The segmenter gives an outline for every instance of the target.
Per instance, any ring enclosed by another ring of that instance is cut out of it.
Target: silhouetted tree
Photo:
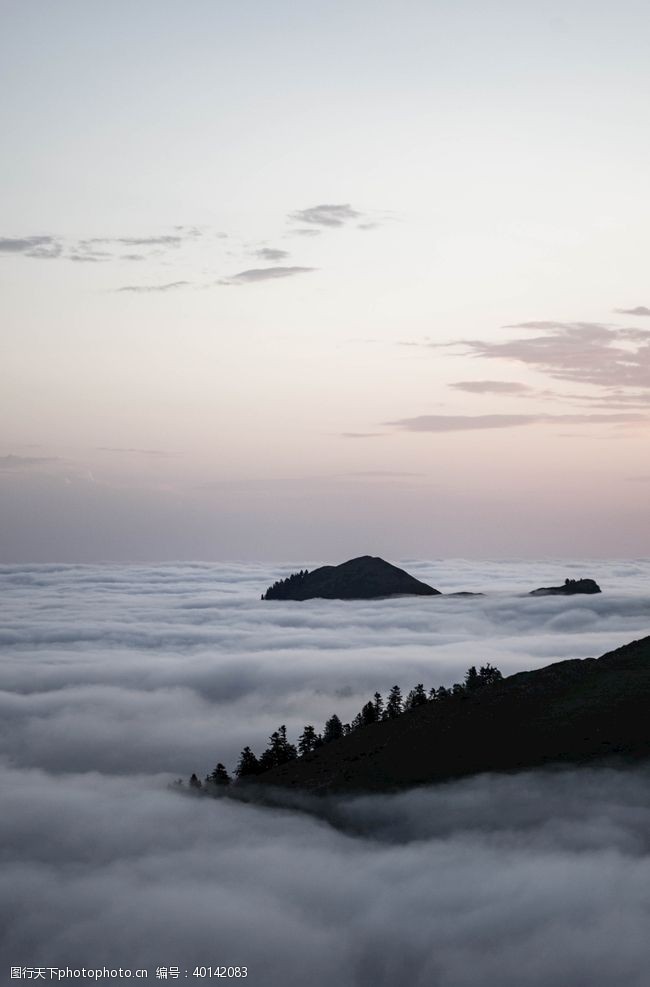
[[[311,725],[306,725],[298,741],[298,751],[300,755],[304,755],[314,750],[318,745],[318,737],[313,726]]]
[[[370,701],[364,705],[361,712],[362,725],[366,726],[377,721],[375,706],[372,701]]]
[[[373,699],[373,704],[375,711],[375,720],[378,721],[382,719],[384,710],[384,702],[382,697],[379,692],[375,692]]]
[[[261,600],[282,599],[293,598],[296,589],[302,582],[308,574],[308,570],[302,570],[283,579],[279,580],[272,584],[262,596]]]
[[[276,766],[274,754],[272,748],[268,747],[260,756],[259,760],[260,774]]]
[[[423,685],[421,683],[417,685],[410,691],[404,704],[404,710],[407,711],[427,703],[427,695]]]
[[[448,699],[450,695],[450,691],[445,687],[441,685],[436,692],[436,698],[438,701]]]
[[[206,780],[207,780],[214,785],[219,786],[228,786],[231,782],[230,777],[224,765],[220,761]]]
[[[269,767],[274,767],[285,763],[296,758],[297,754],[295,746],[287,741],[287,735],[286,726],[282,725],[270,735],[269,746],[262,756],[260,762],[265,770]]]
[[[189,785],[193,788],[197,790],[202,789],[202,784],[200,780],[194,772],[190,778]]]
[[[359,712],[352,720],[350,726],[350,731],[353,732],[361,728],[365,725],[362,712]]]
[[[395,685],[391,689],[389,693],[384,715],[385,719],[391,719],[395,718],[401,714],[403,710],[403,704],[401,691],[399,686]]]
[[[240,778],[253,776],[259,774],[262,769],[259,760],[248,745],[242,750],[236,770],[237,777]]]
[[[323,733],[323,742],[328,743],[340,739],[343,735],[343,730],[341,722],[339,718],[336,714],[334,714],[326,721]]]
[[[481,687],[482,684],[475,666],[471,666],[467,671],[465,677],[465,687],[468,692],[472,692]]]
[[[483,685],[492,685],[502,680],[503,678],[502,674],[499,669],[489,664],[481,667],[479,673],[479,678]]]
[[[454,683],[451,690],[451,696],[454,698],[458,698],[465,697],[466,693],[464,685],[458,683]]]

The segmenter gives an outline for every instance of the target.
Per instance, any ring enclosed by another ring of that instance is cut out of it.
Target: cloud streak
[[[52,236],[29,236],[16,238],[8,237],[0,237],[0,253],[13,254],[21,254],[27,257],[49,259],[58,257],[62,254],[63,247],[59,239]]]
[[[272,266],[274,267],[247,269],[231,276],[220,280],[217,284],[226,285],[240,285],[257,283],[271,280],[282,279],[298,275],[315,271],[316,269],[311,267],[291,266]]]
[[[264,247],[254,251],[254,256],[255,256],[262,260],[270,262],[283,260],[289,257],[289,252],[281,249]]]
[[[102,452],[122,454],[135,454],[159,457],[165,457],[169,455],[164,450],[132,447],[113,447],[101,446],[96,449]]]
[[[606,388],[632,387],[650,389],[650,330],[611,327],[597,323],[567,323],[542,321],[522,323],[506,328],[534,330],[538,335],[521,337],[505,342],[497,342],[478,340],[465,340],[460,343],[465,351],[480,358],[512,361],[524,364],[557,379]]]
[[[452,383],[449,386],[454,389],[469,393],[486,394],[513,395],[518,395],[530,393],[533,389],[527,385],[518,382],[487,380],[477,380],[473,381],[460,381]]]
[[[35,467],[61,462],[58,457],[28,457],[11,454],[3,456],[0,456],[0,471],[11,471],[30,470]]]
[[[382,423],[410,432],[435,432],[439,433],[476,430],[512,428],[535,425],[573,425],[577,424],[592,425],[612,424],[616,425],[635,424],[645,424],[650,422],[650,418],[642,414],[571,414],[561,415],[539,414],[489,414],[469,416],[465,415],[424,415]]]
[[[650,308],[646,306],[638,306],[628,309],[623,309],[621,308],[613,310],[617,313],[638,316],[650,316]]]
[[[321,204],[292,212],[287,218],[292,221],[320,227],[337,228],[362,218],[363,214],[355,209],[348,203],[342,204]]]
[[[342,438],[351,439],[368,439],[381,437],[386,434],[382,432],[361,432],[347,431],[339,434]]]
[[[138,293],[166,292],[189,286],[190,282],[183,280],[157,285],[126,285],[114,290],[119,293],[125,292]]]

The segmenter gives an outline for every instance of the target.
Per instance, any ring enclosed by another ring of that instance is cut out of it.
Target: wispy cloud
[[[161,292],[166,292],[190,285],[189,281],[177,281],[164,284],[154,285],[126,285],[114,290],[119,293],[124,292],[140,293]]]
[[[637,307],[626,309],[619,308],[614,310],[616,313],[623,314],[638,316],[650,316],[650,308],[646,306],[637,306]]]
[[[283,260],[289,257],[289,252],[281,249],[264,247],[254,251],[253,255],[262,260],[270,262]]]
[[[530,393],[533,389],[522,383],[505,381],[485,380],[477,380],[475,381],[460,381],[449,384],[450,387],[464,392],[482,394],[488,393],[501,395]]]
[[[105,252],[97,253],[71,253],[67,255],[67,259],[74,262],[98,263],[105,262],[112,258]]]
[[[63,248],[61,241],[57,237],[48,236],[8,237],[0,237],[0,253],[22,254],[29,257],[51,259],[61,255]]]
[[[460,345],[471,354],[478,357],[519,362],[558,379],[605,388],[650,388],[650,330],[612,327],[598,323],[582,322],[569,323],[544,321],[520,323],[506,328],[536,330],[538,335],[520,337],[509,341],[497,342],[472,339],[461,341]]]
[[[132,447],[111,447],[102,446],[97,447],[97,451],[108,453],[125,454],[135,454],[158,457],[166,457],[170,454],[162,450]]]
[[[80,246],[92,246],[96,244],[115,244],[125,246],[154,247],[158,246],[169,247],[179,247],[187,237],[186,235],[176,234],[168,234],[166,235],[135,237],[104,237],[92,238],[80,241]]]
[[[218,283],[224,285],[237,285],[254,283],[295,276],[300,274],[312,272],[317,269],[311,267],[291,266],[272,266],[274,267],[247,269],[227,278],[221,279]]]
[[[348,439],[358,439],[377,438],[386,434],[382,432],[340,432],[341,437]]]
[[[106,261],[118,258],[124,260],[140,260],[145,258],[144,254],[131,252],[116,254],[116,251],[126,248],[141,248],[149,251],[149,255],[168,249],[176,249],[186,242],[195,240],[203,235],[203,231],[196,227],[176,226],[173,233],[138,236],[96,237],[73,239],[50,235],[33,235],[18,237],[0,237],[0,253],[11,254],[19,254],[27,257],[48,259],[60,258],[78,262],[92,262]]]
[[[410,432],[423,432],[442,433],[462,431],[510,428],[542,424],[557,425],[570,424],[589,425],[650,423],[650,417],[636,414],[570,414],[562,415],[532,414],[487,414],[474,416],[454,415],[425,415],[400,419],[383,423]]]
[[[55,463],[60,462],[59,457],[28,457],[12,454],[0,456],[0,471],[16,471],[34,469],[32,468]]]
[[[289,214],[289,219],[294,222],[298,222],[323,227],[340,227],[348,223],[362,218],[362,213],[352,208],[350,204],[322,204],[295,211]]]
[[[426,476],[426,474],[421,472],[416,472],[393,470],[367,470],[365,471],[351,471],[340,475],[343,476],[357,478],[413,478]]]

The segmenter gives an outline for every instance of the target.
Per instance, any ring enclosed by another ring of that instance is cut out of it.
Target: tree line
[[[275,599],[280,600],[293,598],[296,587],[304,581],[305,577],[310,573],[305,569],[290,575],[273,583],[261,597],[262,600],[270,600]]]
[[[258,757],[248,745],[241,752],[235,773],[237,779],[252,778],[268,770],[309,754],[326,744],[333,742],[373,723],[394,719],[425,704],[460,700],[479,690],[492,686],[502,680],[502,673],[489,663],[477,669],[474,665],[469,668],[462,683],[456,683],[449,688],[442,686],[426,691],[422,682],[413,687],[404,698],[399,686],[395,685],[391,688],[385,701],[380,693],[376,692],[349,723],[343,723],[335,712],[327,721],[319,734],[312,724],[305,725],[295,745],[288,739],[286,726],[282,725],[271,734],[267,748]],[[223,762],[218,762],[214,770],[202,781],[193,773],[188,784],[194,789],[201,789],[205,786],[227,786],[232,780]],[[182,785],[180,778],[175,785]]]

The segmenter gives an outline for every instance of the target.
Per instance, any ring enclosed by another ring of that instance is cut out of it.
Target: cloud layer
[[[334,709],[347,719],[375,688],[452,682],[474,661],[492,661],[506,673],[557,659],[597,654],[650,631],[650,563],[522,563],[410,562],[407,569],[442,590],[490,591],[485,597],[269,604],[258,599],[262,589],[295,565],[32,565],[0,567],[5,617],[0,635],[0,783],[4,792],[0,829],[1,952],[10,965],[107,966],[155,967],[236,964],[249,966],[249,982],[281,987],[308,982],[318,987],[434,983],[440,987],[476,987],[477,968],[483,984],[519,987],[642,985],[650,957],[646,930],[650,904],[650,780],[645,772],[587,771],[486,778],[389,796],[300,803],[301,811],[195,798],[166,789],[171,777],[210,770],[220,758],[231,768],[244,743],[259,749],[272,729],[284,721],[293,737],[307,720],[319,725]],[[596,576],[605,591],[596,599],[526,598],[525,590],[582,573]]]

